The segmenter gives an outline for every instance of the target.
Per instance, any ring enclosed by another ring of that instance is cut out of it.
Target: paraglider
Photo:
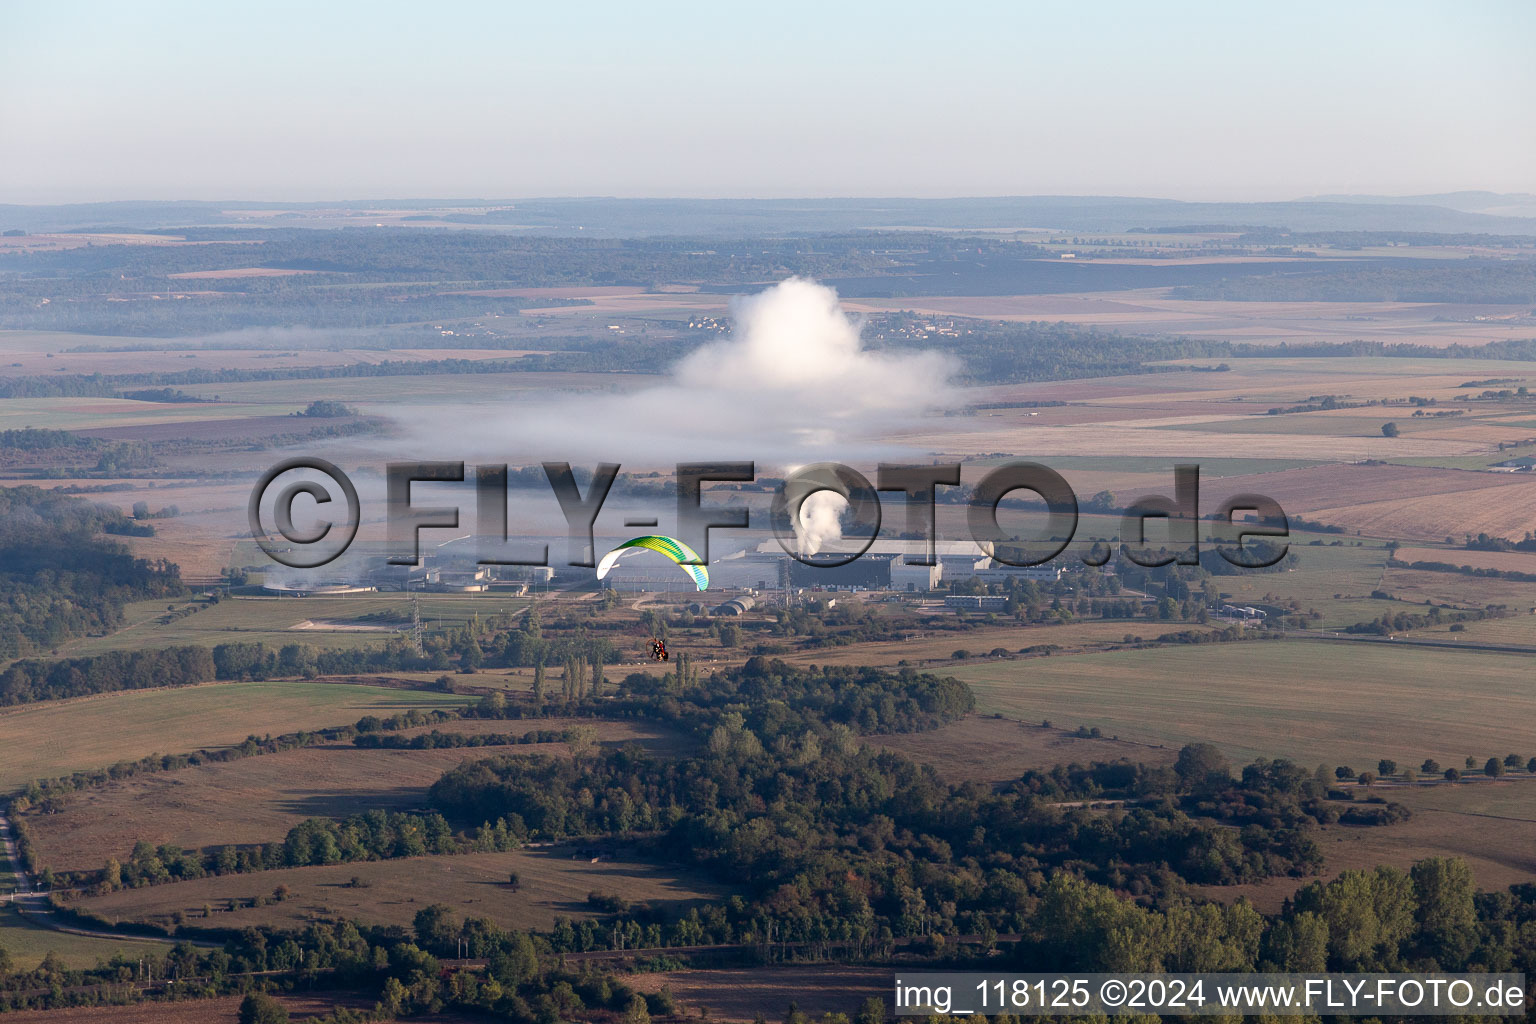
[[[654,660],[664,662],[669,660],[669,656],[665,641],[660,639],[653,639],[650,641],[651,651],[651,655]]]
[[[603,579],[613,568],[620,558],[632,552],[643,549],[656,551],[667,556],[688,573],[694,582],[698,591],[707,590],[709,580],[707,568],[701,564],[686,564],[702,560],[689,546],[674,538],[665,536],[650,535],[632,538],[624,542],[606,554],[598,564],[596,574],[599,580]]]

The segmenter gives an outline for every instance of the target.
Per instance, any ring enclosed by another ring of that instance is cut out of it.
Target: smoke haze
[[[701,348],[674,365],[669,382],[623,395],[572,393],[533,398],[522,395],[502,406],[378,409],[401,424],[406,442],[395,447],[424,457],[509,460],[610,461],[660,468],[682,461],[709,459],[754,460],[767,465],[828,459],[843,461],[902,450],[887,438],[930,412],[953,403],[955,360],[937,351],[891,354],[866,351],[860,336],[864,321],[843,312],[832,287],[793,277],[762,292],[732,302],[734,329],[729,339]]]

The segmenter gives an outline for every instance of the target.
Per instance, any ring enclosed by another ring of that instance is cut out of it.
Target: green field
[[[1520,655],[1369,644],[1274,641],[1196,646],[1181,646],[965,665],[952,672],[976,689],[979,712],[999,712],[1028,721],[1051,720],[1059,727],[1098,726],[1106,736],[1176,746],[1199,741],[1218,742],[1236,759],[1285,756],[1310,766],[1322,762],[1366,767],[1385,757],[1414,766],[1427,757],[1458,766],[1468,754],[1484,759],[1533,746],[1530,726],[1536,707],[1528,659]]]
[[[133,956],[149,952],[162,956],[167,948],[163,943],[147,942],[124,942],[58,932],[28,919],[8,902],[0,903],[0,948],[6,951],[19,969],[29,970],[37,966],[48,952],[53,951],[70,967],[92,967],[100,960],[108,960],[118,951]],[[0,850],[0,896],[8,895],[16,889],[13,868],[8,858]]]
[[[1536,614],[1517,614],[1507,618],[1492,619],[1463,623],[1460,631],[1452,632],[1449,624],[1413,632],[1414,638],[1426,638],[1461,643],[1481,643],[1523,645],[1536,647]]]
[[[402,404],[485,401],[496,401],[511,393],[534,390],[607,391],[633,388],[641,384],[653,384],[657,378],[637,374],[511,372],[505,373],[427,374],[414,375],[240,382],[185,386],[181,390],[204,398],[218,394],[222,401],[278,405],[290,411],[294,402],[305,403],[321,396],[357,404],[377,403],[382,407],[396,407]]]
[[[26,427],[73,430],[175,423],[193,424],[204,421],[288,415],[296,411],[294,402],[195,404],[172,405],[123,399],[101,398],[12,398],[0,403],[0,429],[18,429]]]
[[[158,957],[164,956],[170,947],[165,943],[142,940],[120,940],[78,935],[56,931],[30,922],[8,903],[0,904],[0,947],[6,950],[18,968],[28,970],[35,968],[51,950],[68,966],[75,968],[89,968],[101,961],[109,961],[117,952],[131,957],[152,954]]]
[[[16,707],[0,712],[0,792],[9,791],[34,779],[136,759],[155,753],[174,753],[237,744],[250,735],[276,735],[301,729],[348,724],[367,714],[390,714],[403,709],[463,706],[470,698],[420,691],[301,681],[265,681],[124,692]]]
[[[1402,604],[1370,598],[1370,593],[1381,587],[1387,559],[1386,549],[1377,543],[1334,535],[1296,534],[1290,547],[1300,563],[1295,570],[1273,573],[1245,573],[1216,577],[1213,581],[1219,592],[1238,604],[1268,604],[1295,599],[1303,610],[1316,610],[1324,616],[1317,627],[1334,628],[1380,617],[1385,612],[1404,611]],[[1311,546],[1311,539],[1324,539],[1320,546]],[[1344,541],[1340,546],[1331,546],[1338,540]]]
[[[62,656],[83,656],[121,649],[148,649],[190,644],[208,646],[232,642],[260,642],[277,647],[295,642],[332,650],[382,646],[397,628],[411,621],[411,599],[403,593],[364,593],[333,597],[257,597],[228,599],[170,623],[159,623],[168,601],[137,602],[126,607],[127,626],[107,636],[83,638],[59,647]],[[418,603],[426,630],[457,629],[478,617],[483,621],[499,614],[518,612],[528,600],[495,593],[421,595]],[[295,628],[308,621],[312,628]]]

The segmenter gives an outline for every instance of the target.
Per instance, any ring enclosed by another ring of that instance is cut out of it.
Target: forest
[[[181,996],[242,990],[244,970],[325,971],[324,984],[362,989],[378,999],[373,1011],[344,1011],[337,1023],[456,1007],[526,1024],[599,1008],[633,1019],[673,1007],[667,993],[638,994],[618,977],[563,965],[559,954],[592,949],[715,945],[728,960],[904,953],[962,968],[1004,942],[1004,961],[1034,970],[1245,971],[1521,970],[1536,957],[1536,886],[1479,894],[1464,862],[1445,858],[1424,859],[1408,871],[1383,867],[1310,883],[1276,914],[1195,899],[1188,886],[1315,873],[1323,862],[1311,830],[1352,811],[1393,806],[1346,800],[1318,775],[1283,760],[1255,762],[1237,774],[1213,746],[1189,745],[1169,768],[1118,762],[1060,766],[996,786],[943,783],[931,769],[859,741],[872,732],[932,729],[969,711],[971,694],[958,682],[909,671],[802,669],[754,658],[738,669],[704,675],[685,665],[661,678],[633,675],[594,713],[670,720],[701,738],[695,755],[655,761],[637,747],[579,752],[574,758],[494,758],[451,769],[431,790],[432,811],[422,815],[374,812],[339,821],[312,818],[272,845],[193,852],[141,844],[83,883],[98,891],[285,866],[513,848],[540,837],[625,835],[657,857],[692,864],[728,882],[736,895],[675,917],[605,896],[605,915],[530,934],[426,905],[408,929],[319,920],[297,930],[207,928],[185,921],[186,935],[216,939],[223,948],[175,947],[163,960]],[[13,971],[0,959],[0,999],[17,1006],[94,1002],[102,993],[82,987],[124,969],[116,963],[81,973],[47,961],[34,971]],[[465,953],[485,961],[484,972],[446,969],[439,960]],[[465,715],[526,714],[490,697]],[[860,1020],[881,1020],[884,1008],[867,1004]],[[397,723],[374,722],[354,733],[360,738]],[[1088,803],[1111,798],[1125,803],[1096,811]],[[260,901],[287,899],[281,885]]]
[[[304,328],[404,333],[441,346],[440,332],[420,326],[440,320],[505,316],[587,300],[507,294],[510,289],[621,285],[644,290],[685,282],[708,292],[742,293],[795,274],[825,281],[847,296],[1039,294],[1172,287],[1174,297],[1198,299],[1316,301],[1536,302],[1536,265],[1530,259],[1408,259],[1368,256],[1357,259],[1313,259],[1303,265],[1271,263],[1193,263],[1147,258],[1116,262],[1066,261],[1032,242],[988,236],[920,232],[848,232],[779,237],[601,239],[540,237],[483,232],[401,228],[391,230],[186,228],[173,233],[194,245],[94,245],[50,251],[0,253],[0,327],[133,337],[180,338],[257,328]],[[1340,238],[1338,245],[1383,244],[1364,234]],[[288,274],[243,277],[237,271],[257,267]],[[1306,240],[1275,235],[1293,248]],[[1119,256],[1149,255],[1131,246]],[[1493,244],[1516,244],[1518,239],[1492,239]]]
[[[1177,298],[1231,301],[1330,301],[1458,303],[1536,303],[1536,260],[1491,260],[1470,258],[1453,261],[1430,260],[1369,265],[1320,272],[1309,270],[1229,277],[1175,287],[1170,294]]]
[[[131,523],[119,510],[34,487],[0,488],[0,657],[15,657],[54,647],[65,640],[113,628],[121,622],[123,604],[133,600],[179,596],[184,592],[176,565],[134,558],[123,545],[97,535],[102,532],[125,531]]]

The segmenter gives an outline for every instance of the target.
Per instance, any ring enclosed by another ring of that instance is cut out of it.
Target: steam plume
[[[624,395],[556,394],[493,407],[376,409],[401,421],[409,440],[402,448],[425,457],[452,458],[599,460],[654,466],[696,459],[754,459],[767,465],[805,461],[812,455],[844,461],[897,448],[887,440],[893,430],[951,402],[952,359],[938,352],[890,354],[865,351],[860,336],[862,320],[842,312],[834,289],[794,277],[757,294],[733,301],[733,336],[697,350],[672,368],[671,381]]]
[[[827,545],[842,538],[841,515],[848,507],[848,502],[843,496],[831,491],[822,490],[810,494],[801,505],[797,520],[793,524],[799,553],[806,556],[817,554]]]

